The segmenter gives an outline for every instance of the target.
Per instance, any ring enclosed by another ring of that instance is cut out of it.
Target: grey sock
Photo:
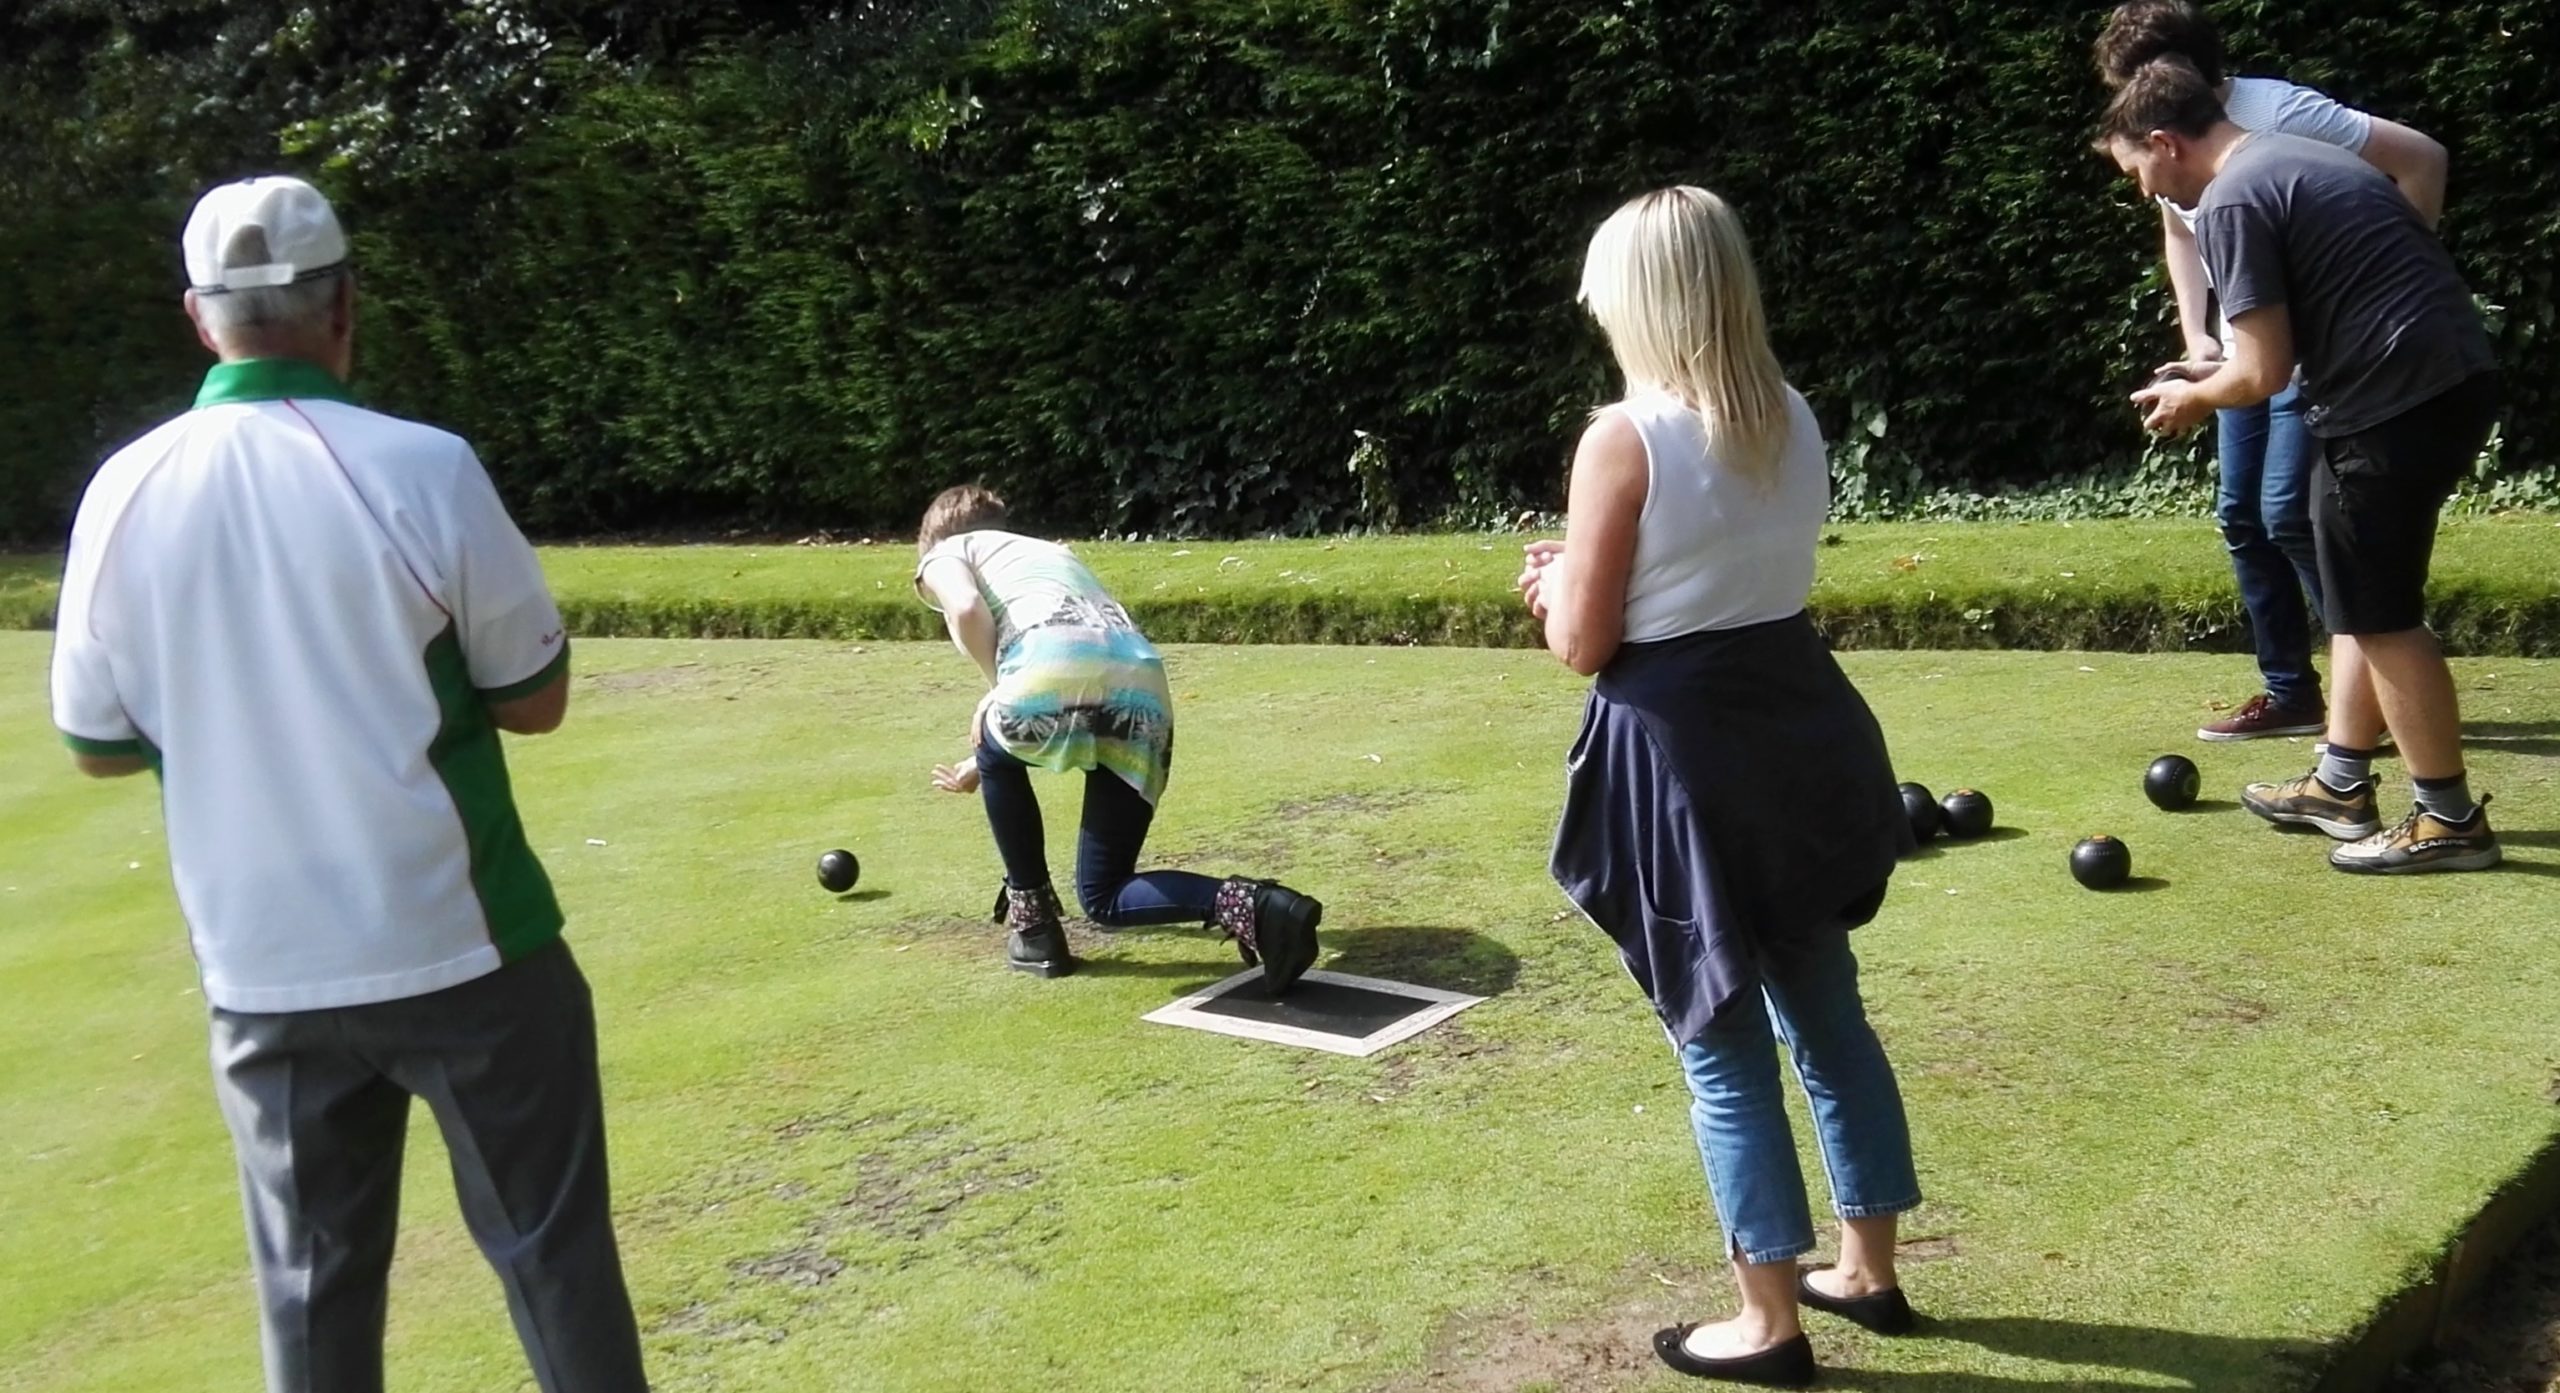
[[[2458,774],[2447,778],[2435,779],[2413,779],[2416,801],[2421,808],[2442,821],[2456,823],[2467,822],[2478,808],[2467,785],[2467,774]]]
[[[2374,750],[2346,748],[2332,744],[2324,746],[2316,776],[2332,791],[2345,792],[2358,785],[2370,782]]]

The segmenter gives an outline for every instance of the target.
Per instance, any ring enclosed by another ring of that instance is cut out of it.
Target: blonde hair
[[[1763,486],[1773,478],[1791,432],[1787,384],[1769,342],[1756,274],[1739,221],[1720,197],[1700,187],[1680,186],[1645,194],[1620,207],[1593,235],[1578,296],[1605,332],[1631,393],[1646,386],[1670,392],[1700,413],[1712,456]]]

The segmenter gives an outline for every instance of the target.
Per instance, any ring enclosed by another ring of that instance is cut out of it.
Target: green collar
[[[208,372],[194,406],[201,408],[224,404],[303,398],[354,404],[356,400],[345,383],[320,365],[303,359],[263,358],[219,363]]]

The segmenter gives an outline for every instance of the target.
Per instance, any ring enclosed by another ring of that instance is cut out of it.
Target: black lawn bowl
[[[2126,883],[2130,876],[2132,863],[2129,848],[2120,840],[2101,834],[2084,839],[2075,846],[2069,859],[2072,876],[2084,887],[2095,890],[2114,889]]]
[[[1994,810],[1991,800],[1981,792],[1968,788],[1949,793],[1940,803],[1943,830],[1949,838],[1964,839],[1982,836],[1990,831],[1994,824]]]
[[[2175,811],[2192,806],[2200,793],[2200,773],[2193,761],[2183,755],[2169,754],[2155,759],[2148,768],[2144,780],[2144,793],[2154,805],[2162,810]]]
[[[818,858],[817,871],[819,883],[828,893],[843,894],[852,891],[859,881],[860,869],[858,858],[848,850],[836,849],[827,851]]]
[[[1942,815],[1937,799],[1925,786],[1915,782],[1905,782],[1898,786],[1902,805],[1916,843],[1924,845],[1930,842],[1941,830]]]

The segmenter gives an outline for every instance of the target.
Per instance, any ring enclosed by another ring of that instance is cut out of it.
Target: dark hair
[[[918,544],[920,551],[928,551],[945,539],[968,532],[1001,525],[1007,518],[1006,506],[1001,497],[983,486],[972,484],[948,488],[936,496],[927,508],[920,526]]]
[[[2110,88],[2120,88],[2149,63],[2164,57],[2179,57],[2193,64],[2210,87],[2219,88],[2225,77],[2227,57],[2223,39],[2213,22],[2193,0],[2128,0],[2112,13],[2106,27],[2093,46],[2093,58],[2102,81]]]
[[[2154,59],[2130,75],[2108,103],[2097,130],[2096,145],[2103,151],[2116,139],[2139,144],[2153,131],[2166,131],[2191,139],[2200,138],[2227,118],[2217,90],[2191,62],[2177,56]]]

